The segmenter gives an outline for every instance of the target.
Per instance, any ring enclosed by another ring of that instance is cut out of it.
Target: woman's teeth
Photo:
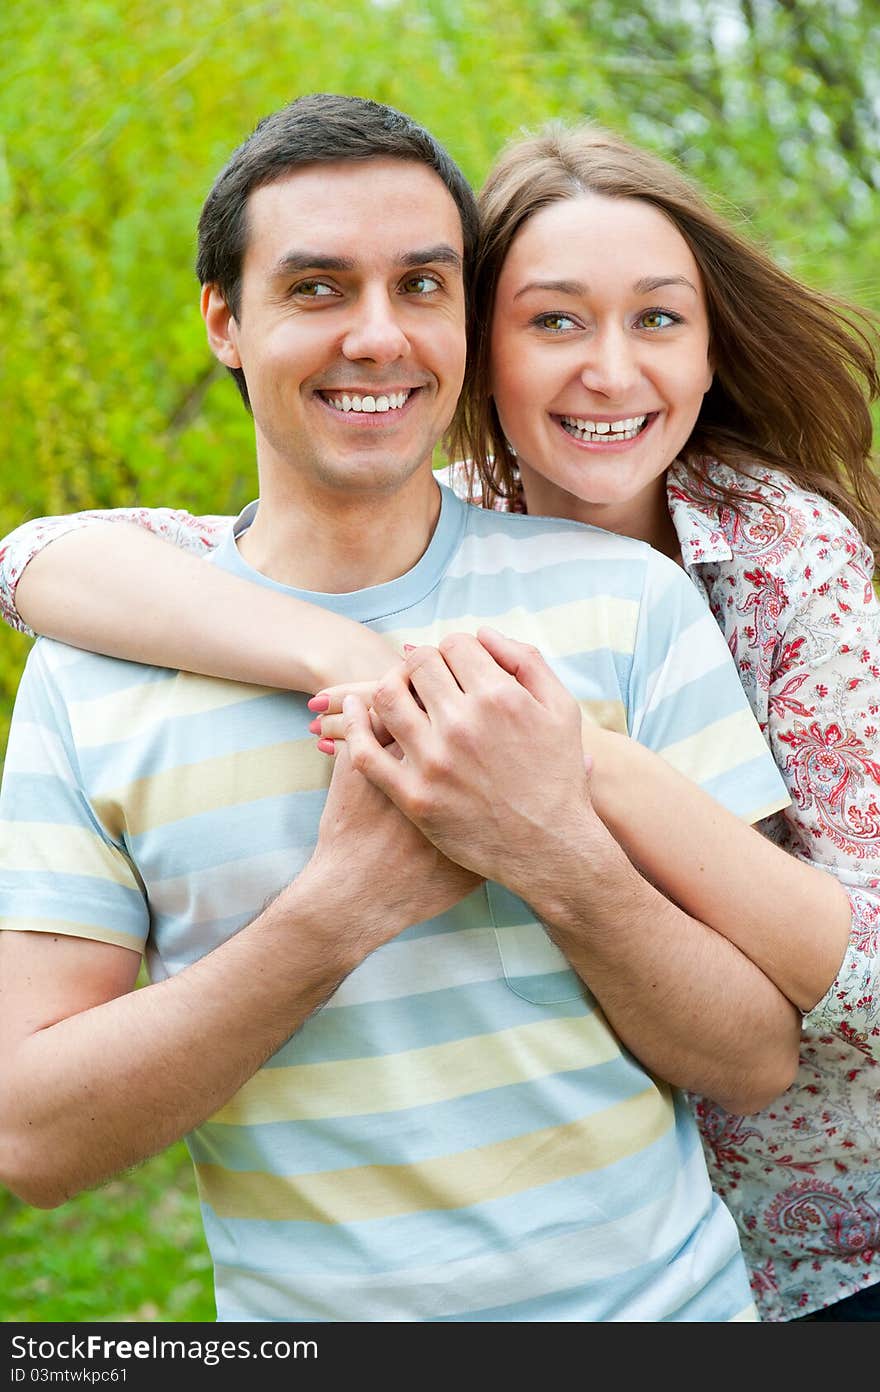
[[[588,419],[565,416],[561,417],[561,422],[566,431],[579,439],[590,441],[618,442],[634,438],[643,428],[648,418],[648,414],[637,417],[623,419],[613,422],[602,421],[596,422]]]
[[[363,395],[346,393],[336,396],[322,394],[324,398],[334,409],[346,412],[353,411],[369,413],[383,413],[401,408],[407,401],[411,393],[411,389],[377,396],[370,394]]]

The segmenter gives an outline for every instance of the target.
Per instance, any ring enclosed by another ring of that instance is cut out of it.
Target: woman
[[[831,1306],[831,1318],[876,1316],[880,1255],[880,1175],[876,1097],[880,1048],[880,765],[873,756],[880,717],[880,632],[871,581],[880,491],[868,464],[871,430],[867,401],[880,387],[867,331],[855,315],[796,284],[721,221],[670,166],[594,129],[551,129],[503,154],[481,196],[484,230],[476,271],[472,372],[456,425],[456,444],[480,475],[484,503],[567,517],[641,538],[679,561],[704,595],[730,643],[745,688],[791,794],[792,805],[763,826],[779,852],[743,827],[700,831],[698,800],[666,791],[664,768],[640,769],[640,792],[659,812],[636,825],[604,790],[603,769],[626,759],[619,735],[591,732],[597,806],[627,848],[672,898],[713,892],[728,900],[728,933],[806,1014],[801,1070],[790,1092],[759,1116],[735,1119],[708,1101],[695,1099],[714,1182],[736,1215],[763,1317],[786,1320]],[[304,690],[334,681],[313,703],[316,730],[333,748],[342,691],[379,675],[390,657],[382,639],[267,591],[243,593],[231,579],[118,526],[83,534],[84,517],[30,524],[7,540],[1,578],[9,605],[23,568],[44,542],[71,531],[29,566],[17,597],[24,613],[42,631],[116,655]],[[118,513],[194,550],[211,546],[221,524],[171,513]],[[743,941],[738,910],[756,894],[764,905],[765,933]],[[671,839],[685,825],[693,854],[671,863],[662,841],[675,817]],[[150,586],[151,604],[137,635],[129,633],[132,596]],[[782,924],[798,895],[798,955]],[[222,604],[222,632],[204,632],[204,616]],[[296,657],[284,650],[295,633]]]

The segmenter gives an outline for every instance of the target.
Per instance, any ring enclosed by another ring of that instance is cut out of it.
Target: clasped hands
[[[414,647],[376,683],[327,688],[308,704],[319,713],[311,728],[327,753],[341,736],[347,743],[347,765],[377,788],[447,858],[484,879],[497,880],[527,899],[537,867],[577,842],[581,818],[592,816],[588,785],[588,768],[582,754],[580,708],[535,649],[484,627],[475,636],[458,632],[443,638],[437,647]]]

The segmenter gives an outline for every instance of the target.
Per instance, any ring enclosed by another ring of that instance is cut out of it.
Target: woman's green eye
[[[640,317],[639,322],[642,327],[650,330],[661,329],[680,321],[674,316],[668,312],[657,309],[653,309],[644,312]]]
[[[574,326],[574,321],[568,316],[561,314],[546,314],[539,317],[536,322],[541,327],[546,329],[551,332],[563,332]]]

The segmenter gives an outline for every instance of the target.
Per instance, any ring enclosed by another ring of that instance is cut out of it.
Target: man
[[[411,821],[340,753],[329,792],[327,762],[311,748],[305,699],[36,644],[22,685],[6,765],[2,872],[0,1178],[29,1202],[52,1207],[190,1132],[221,1319],[731,1319],[751,1314],[733,1222],[710,1191],[696,1132],[682,1101],[646,1069],[746,1110],[786,1087],[796,1059],[798,1016],[760,972],[730,944],[668,902],[632,868],[590,808],[579,740],[579,702],[626,706],[631,733],[656,749],[693,736],[728,713],[742,746],[715,752],[711,774],[735,803],[738,772],[749,766],[746,816],[786,801],[716,629],[675,567],[623,538],[596,539],[570,523],[480,513],[437,487],[430,460],[456,404],[464,369],[465,278],[476,220],[466,181],[429,135],[397,112],[356,98],[304,97],[262,123],[217,179],[199,222],[202,309],[212,350],[235,375],[254,415],[260,494],[219,549],[217,563],[241,577],[304,594],[415,645],[407,670],[385,693],[385,708],[412,735],[406,677],[422,697],[422,773],[444,772],[444,801],[410,800]],[[697,679],[681,685],[671,663],[654,664],[635,631],[646,627],[664,654],[689,625],[713,673],[711,711]],[[468,699],[471,768],[450,791],[450,757],[463,746],[459,698]],[[571,696],[519,636],[565,662]],[[359,763],[369,766],[363,710],[347,713]],[[459,632],[501,613],[513,638]],[[554,605],[568,606],[565,644],[545,598],[551,576]],[[133,992],[142,949],[153,984]],[[630,639],[613,632],[625,608]]]

